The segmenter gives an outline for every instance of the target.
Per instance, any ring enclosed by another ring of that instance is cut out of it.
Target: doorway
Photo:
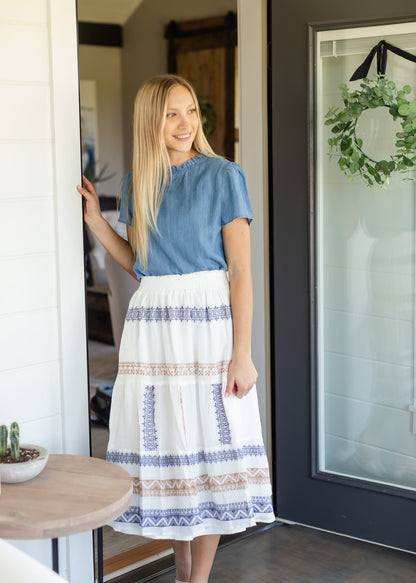
[[[252,80],[266,74],[263,62],[265,49],[262,45],[264,39],[265,1],[216,2],[208,7],[195,6],[196,17],[222,14],[233,8],[238,11],[240,40],[239,53],[240,68],[245,75],[240,81],[240,91],[247,105],[240,108],[239,117],[242,123],[240,158],[247,175],[252,195],[252,202],[257,221],[252,233],[253,252],[257,259],[252,271],[256,271],[255,282],[255,294],[258,298],[256,309],[259,315],[257,329],[253,330],[253,352],[257,354],[256,363],[262,377],[258,388],[266,443],[268,434],[266,409],[269,397],[267,393],[268,381],[266,346],[268,342],[265,326],[266,317],[265,280],[267,276],[265,270],[267,263],[264,224],[267,220],[267,211],[264,175],[264,141],[266,135],[264,105],[265,85],[264,81],[252,87]],[[159,40],[162,66],[149,70],[148,59],[143,65],[143,71],[138,66],[134,69],[137,79],[125,74],[126,66],[120,53],[124,48],[102,48],[112,55],[114,75],[121,79],[122,95],[118,97],[114,86],[112,90],[113,103],[121,100],[123,106],[116,116],[120,121],[117,129],[107,104],[99,105],[102,94],[100,87],[101,80],[97,80],[96,95],[99,146],[97,159],[103,164],[110,161],[107,174],[117,170],[118,176],[98,184],[105,204],[113,204],[112,198],[124,173],[129,170],[131,112],[126,112],[125,103],[131,104],[138,86],[149,76],[167,71],[165,42],[163,38],[164,24],[173,19],[190,20],[194,15],[187,10],[185,17],[177,13],[182,3],[156,2],[144,0],[123,29],[126,44],[133,31],[130,27],[133,22],[141,20],[141,25],[154,31],[154,23],[146,24],[145,15],[159,19]],[[164,560],[171,549],[158,547],[150,548],[148,539],[143,539],[141,548],[131,542],[132,536],[116,534],[127,538],[125,547],[123,541],[116,555],[107,556],[115,560],[104,565],[109,578],[120,576],[125,572],[136,568],[149,569],[155,559]],[[90,377],[96,385],[111,384],[115,377],[117,365],[116,352],[112,344],[95,338],[90,345],[90,357],[96,355],[98,363],[102,352],[110,373],[103,375],[104,367],[90,365]],[[111,151],[106,144],[102,144],[103,131],[110,132],[114,143],[122,145],[117,149],[123,152],[123,159],[113,164]],[[97,297],[91,300],[91,310],[99,320],[105,316],[107,329],[112,332],[108,304],[101,309]],[[106,427],[94,426],[92,439],[93,455],[95,444],[104,454],[106,443]],[[81,80],[93,79],[94,67],[91,62],[87,70],[83,69],[82,52],[86,52],[82,46],[80,52]],[[248,29],[258,31],[257,37],[246,42]],[[107,107],[104,129],[99,125],[103,107]],[[116,210],[108,208],[108,219],[117,221]],[[254,101],[257,105],[255,116],[248,105]],[[143,557],[142,550],[151,551],[148,557]],[[99,48],[95,45],[90,52],[99,53]],[[110,571],[113,567],[122,563],[123,567]],[[155,10],[162,11],[163,17],[159,14],[155,17]],[[252,152],[252,143],[256,144],[256,153]],[[244,150],[244,143],[250,144],[249,149]],[[95,439],[94,433],[102,436]],[[118,134],[121,126],[123,135]],[[100,65],[106,67],[103,59]]]

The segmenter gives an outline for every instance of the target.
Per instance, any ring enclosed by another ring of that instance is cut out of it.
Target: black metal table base
[[[103,529],[98,527],[97,532],[97,583],[103,583]]]
[[[59,559],[58,542],[58,538],[53,538],[52,541],[52,564],[53,570],[57,573],[59,573]]]
[[[103,583],[103,530],[101,527],[97,529],[97,583]],[[52,542],[52,565],[53,571],[59,574],[59,557],[58,542],[58,538],[53,538],[51,542]]]

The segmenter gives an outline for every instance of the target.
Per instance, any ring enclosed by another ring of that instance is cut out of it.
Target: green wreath
[[[373,80],[364,78],[358,90],[350,91],[345,83],[339,86],[344,104],[344,108],[332,107],[325,116],[325,124],[332,127],[334,137],[327,139],[330,147],[330,159],[334,153],[338,156],[338,164],[341,170],[347,175],[348,181],[352,182],[354,176],[359,175],[369,186],[387,184],[391,175],[396,172],[409,174],[406,179],[413,180],[408,172],[416,166],[416,100],[408,101],[406,95],[411,94],[411,87],[407,84],[400,90],[393,81],[388,80],[384,75],[379,75]],[[363,141],[356,136],[356,128],[358,120],[364,110],[377,108],[378,107],[387,107],[394,120],[401,119],[402,132],[397,133],[396,152],[387,160],[376,161],[369,157],[363,149]]]

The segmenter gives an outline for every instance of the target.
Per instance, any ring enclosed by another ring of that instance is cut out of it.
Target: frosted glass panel
[[[377,186],[371,189],[358,176],[350,184],[334,159],[330,161],[327,141],[332,135],[329,127],[324,125],[324,116],[332,105],[342,105],[338,85],[346,82],[351,89],[359,88],[360,81],[348,82],[350,77],[374,45],[383,40],[416,54],[416,24],[351,30],[351,40],[346,30],[317,33],[316,147],[317,151],[316,218],[317,335],[319,470],[416,490],[416,436],[415,347],[415,289],[416,221],[415,182],[402,180],[404,175],[395,175],[385,190]],[[395,151],[395,133],[402,130],[398,121],[394,123],[387,110],[379,108],[363,114],[356,131],[364,141],[367,153],[377,160],[385,159]],[[416,65],[389,52],[386,76],[400,85],[409,84],[412,88],[412,99],[416,98]],[[375,61],[368,76],[375,75]]]

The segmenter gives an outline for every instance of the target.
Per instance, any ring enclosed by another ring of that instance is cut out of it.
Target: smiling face
[[[193,144],[199,123],[196,105],[190,92],[183,85],[175,85],[169,92],[167,100],[167,106],[166,117],[163,130],[163,136],[169,155],[171,164],[176,166],[180,165],[187,160],[193,157],[195,153],[192,149]]]

